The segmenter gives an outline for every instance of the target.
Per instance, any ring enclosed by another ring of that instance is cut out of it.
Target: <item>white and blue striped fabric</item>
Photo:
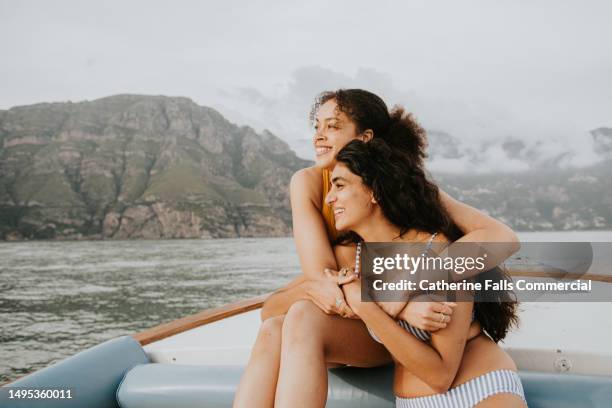
[[[396,397],[396,408],[469,408],[473,407],[487,398],[496,394],[503,393],[508,393],[517,395],[527,404],[524,396],[524,392],[520,378],[516,372],[509,370],[497,370],[485,374],[475,378],[450,390],[443,394],[438,394],[424,397],[408,398]]]
[[[401,327],[410,333],[418,339],[424,342],[428,342],[431,338],[430,332],[417,328],[411,325],[407,322],[402,320],[396,320],[396,323]],[[382,342],[374,332],[368,327],[367,328],[369,333],[372,338],[377,342],[382,343]]]
[[[424,342],[428,342],[431,338],[430,332],[414,327],[407,322],[402,320],[396,320],[397,324],[420,340]],[[434,238],[438,235],[437,231],[436,233],[432,234],[428,241],[425,249],[422,255],[424,255],[431,249]],[[376,335],[368,326],[368,331],[373,339],[381,344],[382,342]]]
[[[411,325],[407,322],[402,320],[397,320],[397,324],[404,329],[409,332],[418,339],[424,342],[429,342],[430,338],[431,340],[431,335],[429,331],[423,330],[415,327]]]

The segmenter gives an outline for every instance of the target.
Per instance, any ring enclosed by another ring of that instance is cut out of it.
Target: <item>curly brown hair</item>
[[[423,160],[426,156],[427,141],[425,131],[416,120],[413,115],[407,112],[401,106],[394,106],[390,112],[384,101],[374,93],[361,89],[340,89],[333,91],[326,91],[319,94],[312,106],[309,117],[311,124],[314,124],[317,112],[321,105],[331,100],[335,101],[337,105],[337,110],[344,113],[355,123],[358,133],[371,129],[375,138],[380,138],[395,149],[402,151],[418,153]]]

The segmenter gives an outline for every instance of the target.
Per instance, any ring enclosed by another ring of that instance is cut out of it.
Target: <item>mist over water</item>
[[[133,333],[209,308],[267,293],[281,286],[299,273],[299,263],[292,238],[247,239],[134,241],[97,241],[63,242],[44,241],[12,243],[0,243],[0,383],[9,381],[112,338]],[[567,232],[537,232],[519,233],[521,241],[612,242],[612,231],[573,231]]]

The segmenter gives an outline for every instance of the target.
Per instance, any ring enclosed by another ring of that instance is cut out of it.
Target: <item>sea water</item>
[[[267,293],[283,285],[299,274],[299,263],[292,238],[252,239],[128,241],[92,241],[64,242],[48,241],[0,243],[0,383],[9,381],[109,339],[130,334],[209,308]],[[578,231],[574,232],[542,232],[518,233],[522,241],[595,241],[612,242],[612,231]]]

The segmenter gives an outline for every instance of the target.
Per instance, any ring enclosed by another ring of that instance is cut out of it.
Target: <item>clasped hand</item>
[[[359,319],[356,311],[361,303],[361,282],[352,268],[343,268],[339,271],[325,269],[323,279],[310,281],[309,298],[322,310],[328,314],[336,314],[348,318]],[[415,327],[432,332],[445,328],[450,322],[456,303],[434,301],[423,293],[407,304],[403,302],[377,302],[378,306],[392,317],[406,321]]]
[[[359,319],[349,306],[341,287],[355,280],[357,276],[348,268],[342,268],[339,272],[331,269],[325,269],[323,278],[309,281],[307,290],[308,298],[316,304],[321,310],[327,314],[336,314],[348,318]]]

